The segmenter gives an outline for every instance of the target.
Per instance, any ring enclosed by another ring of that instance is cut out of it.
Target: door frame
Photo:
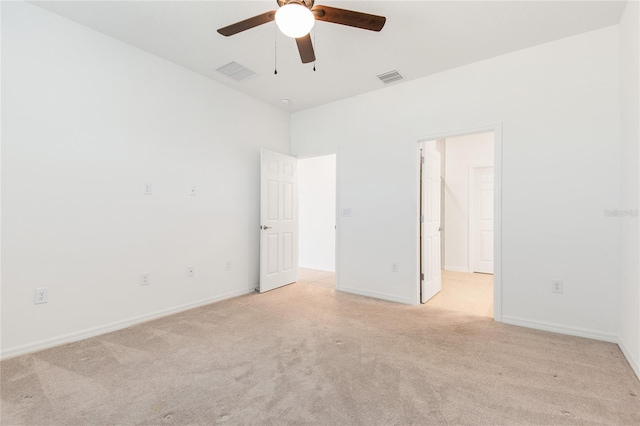
[[[503,124],[500,122],[496,124],[465,129],[440,132],[426,135],[418,138],[416,145],[416,176],[419,180],[420,154],[420,143],[432,140],[444,139],[480,133],[493,132],[494,136],[494,251],[493,304],[493,317],[495,321],[502,322],[502,152]],[[420,210],[419,185],[417,185],[416,198],[416,252],[419,257],[421,252],[420,231]],[[415,305],[419,305],[420,291],[420,259],[417,259],[417,284],[415,294]]]

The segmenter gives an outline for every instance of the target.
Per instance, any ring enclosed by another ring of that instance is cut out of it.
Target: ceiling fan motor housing
[[[297,3],[302,5],[305,6],[310,9],[312,8],[314,4],[314,0],[277,0],[277,3],[279,7],[281,7],[287,4],[292,3]]]

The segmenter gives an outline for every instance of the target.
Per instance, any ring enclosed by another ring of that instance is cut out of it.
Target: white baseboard
[[[214,297],[170,308],[144,315],[52,338],[4,350],[0,354],[0,359],[5,359],[61,345],[123,329],[134,325],[213,303],[254,292],[257,288],[253,287],[222,294]],[[635,374],[640,381],[640,366],[619,337],[609,333],[604,333],[592,330],[565,326],[503,315],[501,322],[508,324],[563,334],[594,339],[618,344],[622,352]],[[340,286],[339,291],[405,304],[412,305],[411,300],[382,293],[369,291],[351,287]]]
[[[627,360],[638,379],[640,380],[640,369],[639,360],[634,358],[627,348],[623,341],[619,338],[618,344],[623,354]]]
[[[444,270],[448,271],[457,272],[469,273],[471,272],[468,267],[463,267],[449,266],[445,265],[444,268]]]
[[[107,324],[100,326],[42,340],[24,345],[18,346],[4,350],[0,354],[0,359],[5,359],[69,343],[93,337],[126,328],[134,325],[213,303],[227,299],[251,293],[255,291],[255,286],[247,289],[238,290],[202,300],[165,309],[151,313]]]
[[[411,299],[398,297],[395,296],[377,292],[373,292],[356,288],[351,287],[339,286],[336,290],[348,293],[389,301],[399,303],[413,305]]]
[[[569,327],[557,324],[538,321],[504,315],[503,314],[501,322],[508,324],[557,333],[603,341],[619,344],[619,340],[618,336],[610,333],[605,333],[593,330],[574,327]]]
[[[321,265],[305,264],[299,264],[298,266],[299,268],[303,268],[331,272],[335,272],[335,267],[325,266]]]
[[[503,315],[501,322],[508,324],[563,334],[603,341],[617,344],[637,377],[640,381],[640,367],[637,359],[635,359],[626,347],[623,341],[616,335],[582,328],[561,326],[557,324],[535,321]]]

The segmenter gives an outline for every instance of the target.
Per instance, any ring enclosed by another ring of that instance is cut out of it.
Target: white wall
[[[339,218],[339,286],[343,290],[406,303],[418,303],[417,141],[502,123],[502,320],[512,323],[617,341],[620,298],[620,225],[604,217],[602,211],[620,200],[618,26],[612,26],[396,85],[381,90],[292,114],[292,155],[307,156],[340,149],[338,209],[351,208],[352,216]],[[564,279],[564,295],[551,293],[551,279]],[[399,272],[391,272],[391,262],[398,262]],[[317,126],[318,121],[332,125]]]
[[[330,271],[335,271],[335,235],[336,213],[336,155],[329,155],[302,159],[298,160],[299,215],[299,267]]]
[[[621,153],[622,167],[622,196],[619,208],[623,211],[640,209],[640,141],[639,120],[640,114],[639,101],[639,53],[640,49],[639,18],[640,11],[638,2],[628,2],[620,26],[620,37],[621,59],[620,65],[621,121],[621,132],[622,148]],[[619,221],[622,228],[622,289],[621,330],[621,346],[639,378],[640,376],[640,233],[639,218],[627,216],[610,220]]]
[[[488,132],[476,134],[447,138],[445,144],[444,212],[445,216],[444,236],[445,258],[445,270],[465,272],[473,272],[469,260],[469,171],[472,166],[494,166],[494,132]]]
[[[258,282],[259,204],[259,149],[263,147],[286,153],[289,149],[289,115],[142,51],[25,3],[2,2],[2,300],[2,355],[9,355],[115,328],[143,318],[252,291]],[[34,305],[34,287],[48,287],[50,302],[43,305]],[[140,287],[139,274],[149,271],[152,284]],[[153,195],[142,195],[143,183],[153,183]],[[186,266],[195,266],[195,276],[187,279]],[[198,186],[195,198],[188,195],[190,185]],[[225,261],[232,261],[232,271],[225,271]]]

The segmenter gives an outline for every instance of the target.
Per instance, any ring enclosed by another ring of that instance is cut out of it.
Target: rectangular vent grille
[[[255,75],[255,73],[247,68],[235,62],[232,62],[217,69],[217,71],[237,81],[243,81]]]
[[[398,71],[394,70],[393,70],[376,76],[385,84],[389,84],[396,81],[401,80],[404,78]]]

